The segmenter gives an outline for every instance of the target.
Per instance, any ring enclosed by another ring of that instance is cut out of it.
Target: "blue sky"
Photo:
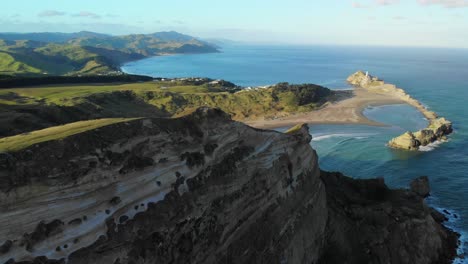
[[[237,0],[233,1],[213,0],[112,0],[16,0],[3,2],[0,11],[0,32],[41,32],[45,31],[72,32],[84,30],[113,34],[146,33],[159,31],[174,30],[204,38],[222,38],[252,42],[310,44],[425,46],[458,47],[468,48],[468,0],[287,0]]]

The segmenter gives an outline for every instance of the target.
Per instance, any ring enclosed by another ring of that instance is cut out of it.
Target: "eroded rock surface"
[[[403,101],[413,106],[421,112],[428,121],[428,125],[427,128],[414,132],[407,132],[389,141],[388,145],[393,148],[409,150],[419,150],[421,146],[426,146],[436,141],[445,140],[447,135],[453,132],[452,123],[448,120],[442,117],[438,117],[436,113],[429,110],[417,100],[413,98],[402,89],[398,88],[394,85],[388,84],[376,77],[361,71],[359,71],[348,77],[347,81],[353,85],[376,93],[385,94],[389,96]]]
[[[427,176],[423,176],[413,180],[410,185],[410,189],[417,194],[422,197],[425,198],[430,195],[430,189],[429,180]]]
[[[446,229],[431,215],[437,215],[425,205],[422,197],[409,190],[390,191],[381,180],[354,180],[337,174],[320,172],[316,153],[309,145],[311,138],[307,126],[298,126],[287,133],[254,129],[231,119],[219,110],[202,108],[190,115],[179,119],[144,119],[111,125],[56,141],[40,143],[22,151],[4,154],[0,166],[0,236],[5,242],[1,241],[0,263],[148,263],[345,263],[367,263],[448,263],[455,253],[457,241],[456,235]]]
[[[438,219],[437,211],[427,206],[419,194],[410,190],[391,190],[385,184],[383,179],[357,180],[346,177],[339,173],[322,172],[322,179],[325,184],[327,192],[327,203],[329,210],[329,219],[327,231],[327,247],[320,263],[450,263],[457,253],[452,249],[458,246],[458,235],[439,224],[446,219]]]

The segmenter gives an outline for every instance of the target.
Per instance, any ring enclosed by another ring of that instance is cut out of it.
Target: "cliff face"
[[[425,146],[439,140],[445,140],[447,135],[453,131],[451,122],[442,117],[439,118],[435,112],[429,110],[417,100],[413,98],[402,89],[398,88],[394,85],[388,84],[376,77],[370,75],[361,71],[359,71],[348,77],[347,81],[356,87],[364,89],[376,93],[384,94],[407,103],[420,111],[428,121],[428,125],[427,128],[414,132],[408,132],[389,141],[388,145],[393,148],[409,150],[418,150],[421,146]]]
[[[428,193],[427,178],[423,177],[414,181],[411,185],[411,190],[392,190],[387,187],[382,179],[362,180],[355,180],[344,176],[339,173],[332,173],[322,172],[322,180],[326,186],[327,198],[327,204],[329,212],[326,248],[320,263],[452,263],[458,243],[458,235],[442,226],[440,222],[444,221],[444,216],[426,205],[423,199]],[[425,178],[427,184],[422,184]]]
[[[188,116],[177,119],[144,119],[116,124],[68,137],[62,140],[40,143],[22,151],[0,154],[0,239],[0,263],[58,263],[67,261],[71,263],[341,263],[348,258],[348,263],[415,263],[448,262],[455,254],[457,237],[434,220],[429,209],[414,191],[390,191],[382,181],[355,181],[338,174],[325,173],[319,170],[316,153],[309,145],[311,137],[306,126],[297,127],[286,134],[255,129],[234,121],[221,111],[203,108]]]

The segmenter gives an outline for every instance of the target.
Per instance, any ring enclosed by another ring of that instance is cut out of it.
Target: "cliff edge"
[[[21,150],[0,154],[0,239],[0,263],[233,263],[450,263],[456,253],[458,235],[444,227],[436,213],[427,206],[419,192],[408,190],[389,190],[382,180],[354,180],[337,173],[322,172],[318,165],[316,152],[310,146],[311,137],[306,125],[298,126],[286,133],[255,129],[230,119],[228,115],[217,109],[201,108],[190,115],[176,119],[150,118],[120,122],[56,140],[39,143]]]
[[[422,146],[426,146],[436,141],[445,141],[447,135],[453,132],[452,123],[443,117],[438,117],[436,113],[429,110],[417,100],[413,98],[402,89],[398,88],[392,84],[388,84],[376,77],[362,71],[359,71],[348,77],[347,81],[354,86],[360,88],[376,93],[388,95],[389,96],[400,100],[414,107],[420,111],[428,121],[428,125],[427,128],[414,132],[408,132],[389,141],[388,145],[393,148],[409,150],[417,150]]]

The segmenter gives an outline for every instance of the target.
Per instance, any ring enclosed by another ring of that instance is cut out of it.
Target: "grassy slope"
[[[237,120],[252,118],[275,116],[288,113],[310,111],[321,105],[321,101],[313,101],[300,104],[297,94],[288,90],[280,91],[274,88],[270,88],[230,93],[219,87],[209,87],[205,85],[199,86],[168,82],[147,82],[143,83],[105,85],[91,85],[61,86],[38,88],[20,88],[0,90],[0,103],[5,105],[52,104],[62,106],[74,106],[88,102],[96,103],[90,99],[97,95],[117,92],[130,91],[137,99],[166,112],[172,116],[179,116],[202,106],[217,107],[230,114]]]
[[[244,120],[262,118],[272,118],[315,109],[333,98],[334,93],[326,88],[313,85],[295,85],[281,84],[268,88],[233,92],[230,86],[224,87],[218,84],[212,84],[208,82],[195,84],[182,81],[153,81],[145,82],[119,84],[85,85],[63,85],[25,88],[0,89],[0,135],[11,136],[0,139],[0,151],[14,151],[42,141],[58,139],[107,124],[129,120],[125,118],[146,117],[177,117],[188,113],[201,106],[217,107],[230,114],[237,120]],[[71,124],[56,127],[58,124]]]
[[[109,119],[104,119],[81,121],[68,124],[44,129],[9,137],[0,138],[0,152],[7,151],[14,151],[26,148],[32,145],[46,141],[57,140],[73,135],[97,128],[116,123],[133,120],[136,118],[107,118]]]
[[[36,43],[30,44],[18,41],[0,44],[0,74],[31,74],[29,75],[48,73],[46,74],[57,75],[85,73],[95,74],[100,73],[105,73],[114,70],[112,61],[108,61],[102,56],[96,52],[92,52],[83,47],[70,45]]]
[[[38,69],[27,64],[23,62],[18,61],[17,59],[7,52],[4,52],[0,51],[0,73],[3,74],[25,73],[38,73],[42,72]]]

